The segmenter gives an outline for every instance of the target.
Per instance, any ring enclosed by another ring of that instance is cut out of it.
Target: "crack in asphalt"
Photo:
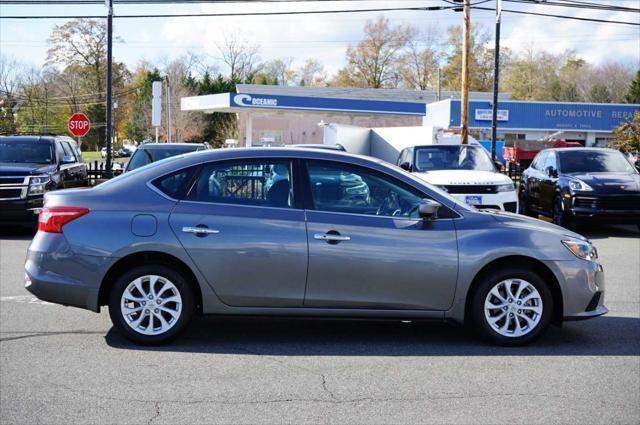
[[[94,334],[103,334],[106,332],[102,331],[52,331],[50,332],[0,332],[6,334],[15,333],[13,334],[19,333],[24,335],[21,335],[12,337],[0,338],[0,342],[5,342],[24,339],[41,337],[62,335],[69,334],[85,335]]]
[[[147,425],[151,425],[153,422],[155,420],[159,418],[161,414],[160,409],[160,402],[156,402],[158,401],[154,402],[154,407],[155,411],[153,416],[147,421]]]

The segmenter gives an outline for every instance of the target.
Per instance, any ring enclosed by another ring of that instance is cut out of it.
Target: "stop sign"
[[[90,129],[90,121],[84,113],[75,113],[69,118],[68,125],[68,129],[70,133],[77,137],[81,137],[87,134]]]

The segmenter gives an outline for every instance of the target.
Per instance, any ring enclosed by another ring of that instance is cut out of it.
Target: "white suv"
[[[428,145],[414,146],[404,149],[400,154],[397,164],[402,168],[415,174],[420,178],[448,192],[453,196],[468,204],[478,208],[497,209],[514,213],[518,211],[518,198],[513,182],[509,177],[499,172],[486,151],[481,145],[434,145]]]

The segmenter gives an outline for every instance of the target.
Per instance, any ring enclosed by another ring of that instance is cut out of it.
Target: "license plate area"
[[[466,196],[465,198],[465,202],[469,205],[475,206],[480,205],[482,205],[482,196],[477,196],[474,195],[470,196]]]

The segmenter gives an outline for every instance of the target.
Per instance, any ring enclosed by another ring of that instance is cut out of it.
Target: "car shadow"
[[[577,228],[576,231],[584,236],[594,240],[601,239],[606,239],[611,237],[626,238],[640,238],[640,230],[637,226],[631,225],[615,225],[593,224],[588,225],[582,225]]]
[[[0,238],[7,240],[32,240],[36,232],[36,228],[34,227],[16,226],[0,225]]]
[[[196,317],[185,336],[167,345],[157,347],[139,346],[127,341],[113,327],[105,336],[106,343],[115,349],[166,352],[284,356],[528,356],[602,356],[640,355],[640,318],[606,316],[582,322],[565,323],[562,328],[552,326],[544,336],[533,344],[523,347],[501,347],[488,344],[477,339],[463,328],[440,322],[415,322],[407,324],[398,322],[312,319],[252,318],[224,318],[209,316]]]

